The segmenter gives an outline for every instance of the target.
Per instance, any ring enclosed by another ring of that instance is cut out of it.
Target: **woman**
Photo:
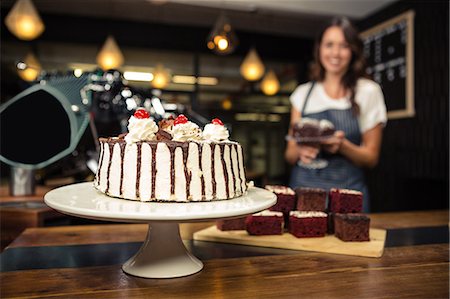
[[[387,120],[384,99],[380,86],[376,83],[366,78],[362,42],[359,38],[357,31],[346,18],[335,18],[319,35],[314,48],[314,62],[311,69],[311,82],[298,86],[290,98],[292,104],[291,117],[291,128],[300,118],[304,117],[329,120],[334,124],[336,131],[333,137],[323,142],[321,148],[328,162],[328,167],[321,169],[315,169],[299,166],[296,162],[310,163],[319,154],[319,148],[305,145],[299,145],[294,141],[288,141],[285,157],[289,163],[295,165],[291,175],[290,186],[294,188],[299,187],[312,187],[323,188],[327,190],[334,187],[358,190],[364,193],[363,211],[369,212],[368,190],[364,180],[363,167],[374,167],[378,161],[382,137],[382,131]]]

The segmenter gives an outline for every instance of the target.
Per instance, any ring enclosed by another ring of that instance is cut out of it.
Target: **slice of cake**
[[[293,235],[298,238],[313,237],[322,237],[326,235],[327,229],[327,214],[323,212],[317,211],[291,211],[289,219],[289,232]]]
[[[329,208],[330,212],[337,213],[360,213],[362,210],[363,196],[362,192],[354,190],[332,188],[329,193]]]
[[[293,127],[293,137],[297,139],[299,142],[303,138],[309,139],[310,138],[316,138],[320,136],[320,124],[319,120],[311,118],[301,118]]]
[[[241,218],[227,219],[221,219],[216,221],[216,226],[219,230],[223,231],[238,230],[244,230],[246,229],[245,220],[246,222],[246,217],[239,217]]]
[[[370,241],[369,233],[370,223],[370,219],[367,215],[363,214],[346,214],[336,213],[334,216],[334,224],[335,236],[343,241]]]
[[[297,210],[302,211],[326,211],[326,192],[324,189],[316,188],[296,188],[297,202]]]
[[[246,228],[247,232],[251,235],[279,235],[283,234],[284,222],[283,212],[272,211],[268,210],[264,210],[264,211],[257,213],[247,217],[246,222]]]
[[[282,212],[287,214],[291,211],[295,209],[296,199],[294,190],[286,186],[276,185],[267,185],[266,184],[265,189],[272,192],[276,194],[277,198],[277,201],[275,205],[269,208],[272,211],[277,211]]]

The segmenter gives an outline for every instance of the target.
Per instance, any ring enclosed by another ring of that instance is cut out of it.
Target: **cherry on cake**
[[[263,211],[247,217],[246,222],[246,228],[247,232],[251,235],[282,235],[284,230],[284,220],[283,213],[281,212],[266,210]]]
[[[334,224],[335,236],[343,241],[360,241],[370,241],[369,231],[370,227],[370,219],[367,215],[358,213],[352,213],[346,214],[336,213],[334,216]]]
[[[330,212],[335,213],[358,213],[362,212],[363,196],[362,192],[354,190],[332,188],[329,193],[329,208]]]
[[[100,138],[100,153],[99,166],[94,181],[94,187],[109,196],[132,200],[181,202],[223,200],[237,197],[245,194],[247,187],[245,175],[243,150],[240,144],[229,140],[229,133],[221,121],[217,119],[206,125],[203,131],[194,123],[188,120],[183,114],[174,119],[167,119],[158,126],[144,109],[137,109],[134,115],[130,117],[127,134],[118,137]]]
[[[240,218],[228,219],[221,219],[216,221],[216,226],[219,230],[223,231],[238,230],[245,230],[246,226],[245,221],[246,221],[246,217],[238,217]]]
[[[297,204],[296,208],[300,211],[326,211],[326,192],[324,189],[316,188],[297,188],[296,191],[297,200]]]
[[[327,214],[323,212],[317,211],[291,211],[289,219],[289,232],[293,235],[298,238],[321,237],[325,236],[327,232]]]

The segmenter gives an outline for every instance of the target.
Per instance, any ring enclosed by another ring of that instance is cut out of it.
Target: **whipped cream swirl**
[[[125,140],[127,144],[134,143],[140,141],[148,141],[155,140],[155,135],[158,131],[158,127],[156,123],[150,118],[136,118],[135,116],[131,116],[129,120],[128,129],[129,133],[125,136]]]
[[[172,140],[175,141],[183,142],[188,141],[201,141],[202,139],[202,133],[199,127],[195,123],[188,121],[189,122],[177,124],[172,127],[171,133],[173,138]]]
[[[226,129],[224,125],[222,125],[210,123],[205,126],[203,132],[203,139],[209,141],[218,142],[229,141],[229,133],[227,129]]]

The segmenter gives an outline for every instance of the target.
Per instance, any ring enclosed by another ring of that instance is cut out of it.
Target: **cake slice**
[[[293,235],[298,238],[313,237],[322,237],[326,235],[327,229],[327,214],[323,212],[317,211],[291,211],[289,219],[289,232]]]
[[[302,211],[320,211],[324,212],[326,209],[326,192],[324,189],[316,188],[296,188],[297,202],[297,210]]]
[[[330,212],[335,213],[360,213],[362,210],[363,196],[362,192],[354,190],[332,188],[329,193],[329,208]]]
[[[276,194],[277,198],[277,203],[268,209],[272,211],[277,211],[289,214],[289,212],[295,209],[296,200],[295,191],[290,188],[286,186],[276,185],[267,185],[266,184],[265,189],[272,192]]]
[[[246,217],[238,217],[240,218],[228,219],[221,219],[216,221],[216,226],[219,230],[223,231],[238,230],[245,230],[246,227],[245,224]]]
[[[266,210],[247,217],[246,222],[246,228],[247,232],[251,235],[279,235],[283,234],[284,220],[283,213],[281,212]]]
[[[370,241],[369,231],[370,225],[370,219],[367,215],[363,214],[356,213],[352,214],[346,214],[336,213],[334,216],[334,224],[335,236],[343,241]]]

